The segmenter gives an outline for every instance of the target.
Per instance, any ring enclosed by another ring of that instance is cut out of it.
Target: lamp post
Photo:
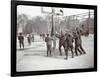
[[[55,50],[56,46],[55,31],[54,20],[54,15],[59,15],[63,16],[63,10],[61,8],[60,11],[62,14],[58,13],[55,13],[55,10],[52,6],[51,10],[53,10],[51,12],[47,12],[42,9],[44,8],[41,8],[41,12],[44,13],[52,15],[51,16],[52,21],[50,22],[52,22],[51,33],[51,38],[52,36],[54,40],[53,41],[53,50]]]
[[[55,32],[54,21],[53,23],[54,19],[53,21],[54,13],[55,12],[53,8],[52,9],[52,23],[51,34],[51,38],[54,34],[55,36]]]

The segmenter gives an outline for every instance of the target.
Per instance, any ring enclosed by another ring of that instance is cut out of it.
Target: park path
[[[94,44],[93,39],[93,35],[88,36],[90,37],[82,37],[83,47],[85,50],[87,54],[78,56],[79,57],[75,56],[75,58],[71,58],[71,55],[69,51],[69,56],[68,60],[63,59],[65,58],[64,51],[63,52],[62,50],[63,54],[62,56],[59,56],[59,53],[57,48],[56,51],[52,52],[52,57],[47,57],[46,54],[46,45],[44,41],[39,36],[35,36],[35,42],[33,42],[31,46],[28,45],[26,40],[25,45],[25,49],[23,50],[24,49],[20,50],[17,46],[18,50],[17,48],[17,71],[33,71],[48,70],[53,70],[66,69],[70,69],[85,68],[91,68],[95,65],[93,64],[94,62],[94,54],[93,50],[94,50],[93,46]],[[58,44],[57,47],[58,49]]]

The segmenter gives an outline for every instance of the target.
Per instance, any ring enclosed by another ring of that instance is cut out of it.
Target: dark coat
[[[20,41],[24,41],[24,37],[21,35],[19,36],[18,37],[19,42]]]

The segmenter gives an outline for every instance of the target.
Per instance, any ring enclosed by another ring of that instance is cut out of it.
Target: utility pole
[[[90,22],[90,9],[88,15],[87,27],[87,35],[88,37],[90,30],[89,32]]]

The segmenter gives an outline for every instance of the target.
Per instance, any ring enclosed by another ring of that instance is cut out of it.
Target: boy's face
[[[50,34],[47,34],[47,38],[49,35]]]

